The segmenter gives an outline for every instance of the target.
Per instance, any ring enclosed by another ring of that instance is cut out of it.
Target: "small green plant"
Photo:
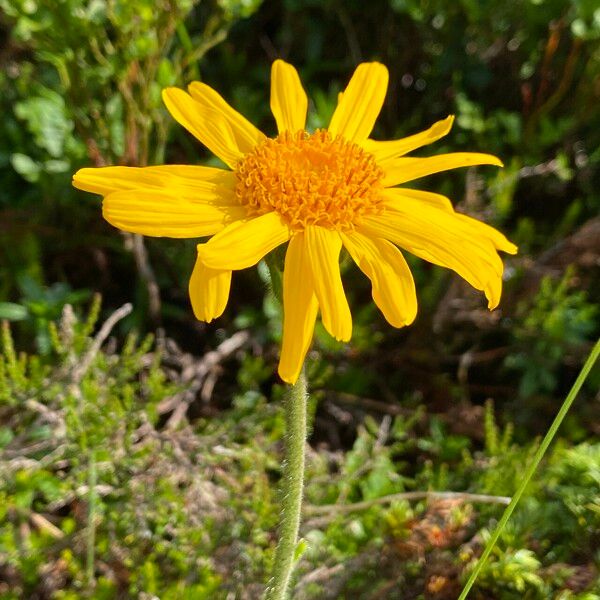
[[[538,293],[531,301],[524,302],[520,309],[522,320],[514,330],[515,344],[519,351],[509,356],[506,361],[506,366],[520,373],[519,393],[524,398],[538,393],[550,394],[556,390],[558,367],[570,353],[577,352],[597,329],[598,306],[589,301],[584,291],[571,291],[571,282],[575,273],[569,269],[558,282],[549,276],[542,279]]]
[[[34,337],[39,354],[46,355],[52,350],[52,343],[50,329],[53,322],[58,319],[65,305],[78,306],[90,297],[90,292],[86,290],[72,290],[68,284],[56,283],[49,287],[45,287],[33,278],[26,274],[22,274],[16,279],[22,296],[18,303],[6,302],[0,302],[0,320],[15,321],[21,321],[31,331],[27,332]]]

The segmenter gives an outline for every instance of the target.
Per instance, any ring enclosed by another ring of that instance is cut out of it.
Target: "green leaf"
[[[29,182],[34,183],[38,181],[42,168],[40,164],[27,155],[19,153],[13,153],[10,158],[12,166],[16,172]]]
[[[28,309],[22,305],[10,302],[0,302],[0,319],[3,319],[11,321],[20,321],[25,319],[28,317],[29,313]]]
[[[73,128],[73,124],[68,117],[64,99],[57,92],[44,88],[43,95],[31,97],[16,104],[14,109],[16,116],[26,122],[28,130],[33,134],[36,145],[45,150],[54,158],[60,159],[64,153],[66,140]]]

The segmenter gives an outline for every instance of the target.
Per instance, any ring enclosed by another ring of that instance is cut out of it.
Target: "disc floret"
[[[339,231],[352,231],[364,215],[381,214],[383,201],[381,196],[383,172],[371,154],[365,151],[358,145],[339,136],[333,138],[327,130],[318,130],[312,134],[302,131],[294,133],[284,132],[275,138],[266,140],[245,156],[235,171],[237,181],[235,193],[240,203],[246,207],[250,216],[257,216],[273,211],[278,212],[292,230],[302,230],[308,226],[315,225]]]

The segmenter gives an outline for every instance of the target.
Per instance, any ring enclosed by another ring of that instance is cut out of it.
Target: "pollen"
[[[258,216],[275,210],[292,230],[301,230],[312,224],[339,231],[352,231],[365,215],[381,214],[383,201],[381,195],[384,172],[376,163],[374,157],[356,144],[338,136],[334,138],[325,130],[318,130],[312,134],[301,131],[296,133],[284,132],[275,138],[267,140],[255,148],[242,159],[235,170],[237,180],[235,192],[240,203],[245,206],[250,216]]]

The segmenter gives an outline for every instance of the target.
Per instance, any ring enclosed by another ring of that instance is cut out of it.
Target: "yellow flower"
[[[74,175],[74,187],[103,195],[103,216],[118,229],[145,235],[190,238],[213,236],[208,242],[198,245],[198,257],[188,286],[195,317],[209,322],[223,313],[228,299],[232,271],[253,266],[277,246],[287,243],[283,281],[283,336],[279,373],[284,381],[294,383],[311,342],[318,310],[327,331],[338,340],[349,341],[353,322],[340,275],[339,258],[342,245],[371,282],[373,299],[391,326],[400,327],[410,324],[416,316],[417,303],[413,278],[398,246],[432,263],[452,269],[487,296],[489,309],[496,307],[501,295],[503,264],[496,250],[513,253],[518,249],[498,231],[468,216],[456,213],[446,196],[397,186],[430,174],[461,167],[485,164],[503,166],[499,158],[479,153],[452,153],[424,158],[405,157],[407,153],[438,140],[449,132],[454,118],[450,116],[424,131],[393,142],[368,139],[385,98],[388,81],[387,67],[375,62],[359,65],[339,100],[327,130],[305,131],[308,100],[295,68],[279,59],[272,65],[271,106],[280,135],[269,139],[204,83],[192,82],[188,92],[173,87],[163,91],[163,100],[173,117],[232,169],[185,165],[85,168]]]

